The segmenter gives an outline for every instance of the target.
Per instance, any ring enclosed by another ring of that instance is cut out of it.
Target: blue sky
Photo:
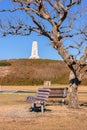
[[[43,59],[49,59],[60,60],[61,58],[58,54],[56,50],[51,47],[53,46],[49,45],[50,43],[50,42],[46,37],[42,37],[37,35],[34,33],[32,35],[23,37],[24,36],[12,36],[0,37],[0,60],[9,59],[16,59],[29,58],[29,57],[31,54],[32,43],[33,41],[37,41],[38,42],[39,56]],[[0,7],[1,6],[2,7],[10,7],[9,0],[2,0],[0,1],[6,2],[2,4],[2,2],[1,3]],[[3,13],[0,13],[0,19],[4,17],[4,15]],[[87,3],[87,1],[85,0],[83,1]],[[6,17],[7,15],[7,14],[5,15]]]

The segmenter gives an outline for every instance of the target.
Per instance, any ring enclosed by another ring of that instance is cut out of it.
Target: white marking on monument
[[[29,59],[39,59],[40,58],[38,54],[38,45],[37,41],[33,41],[32,45],[32,49],[31,56],[30,55]]]

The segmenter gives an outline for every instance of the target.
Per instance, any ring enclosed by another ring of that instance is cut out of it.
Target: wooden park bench
[[[67,97],[68,89],[69,88],[65,87],[63,88],[48,88],[51,90],[49,96],[49,98],[62,98],[62,104],[64,104],[65,100],[63,100]]]
[[[32,103],[32,107],[29,109],[32,111],[38,111],[38,109],[40,109],[42,113],[43,113],[45,109],[45,105],[47,105],[45,103],[47,102],[49,95],[50,89],[43,88],[39,88],[37,92],[36,91],[36,96],[28,96],[26,101],[29,102],[30,102]],[[37,107],[38,103],[40,105],[41,106]]]

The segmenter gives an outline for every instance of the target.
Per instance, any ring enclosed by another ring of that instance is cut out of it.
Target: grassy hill
[[[53,84],[68,84],[69,72],[69,71],[66,65],[63,61],[48,60],[44,60],[38,59],[39,60],[25,59],[14,60],[16,59],[12,60],[8,60],[0,61],[0,84],[3,85],[36,85],[43,84],[44,81],[50,80],[52,83]],[[83,82],[83,84],[87,84],[87,79],[86,81],[87,77]]]

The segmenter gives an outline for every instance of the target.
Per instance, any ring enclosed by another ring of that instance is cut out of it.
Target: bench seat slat
[[[32,98],[34,97],[30,98],[32,97],[27,97],[27,102],[34,102],[39,101],[39,104],[41,100],[41,102],[44,101],[42,102],[47,101],[47,99],[42,97],[40,97]]]
[[[47,92],[43,93],[45,92],[39,92],[39,90],[36,94],[36,96],[39,95],[49,95],[49,93]]]
[[[50,95],[49,98],[64,98],[68,96],[58,95]]]
[[[43,99],[48,98],[48,95],[43,96],[45,95],[39,95],[35,97],[38,98],[45,98]]]
[[[63,95],[61,94],[53,94],[49,95],[49,97],[54,96],[62,96],[63,98]]]
[[[48,95],[63,95],[65,93],[51,93]]]
[[[47,101],[47,98],[45,97],[37,97],[34,99],[39,100],[43,101],[41,100],[46,101]]]
[[[49,88],[47,89],[54,90],[62,90],[67,89],[68,91],[68,88],[66,87],[62,88]]]
[[[49,92],[52,91],[48,88],[39,88],[38,91],[41,92]]]

